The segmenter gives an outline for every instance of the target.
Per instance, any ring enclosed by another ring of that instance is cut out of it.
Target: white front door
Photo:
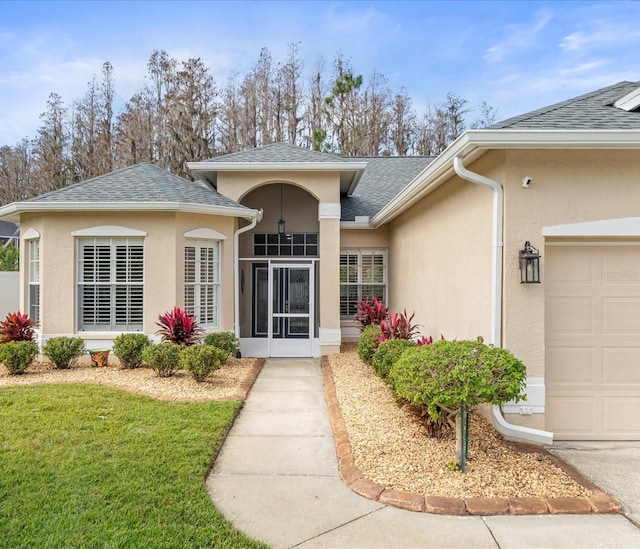
[[[312,344],[314,336],[314,270],[312,264],[280,263],[271,263],[263,265],[256,265],[254,275],[256,283],[254,294],[254,322],[253,335],[258,338],[262,334],[267,335],[269,348],[268,356],[277,357],[312,357]]]

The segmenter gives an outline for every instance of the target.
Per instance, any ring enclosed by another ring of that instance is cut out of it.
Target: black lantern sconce
[[[539,261],[541,257],[538,250],[531,245],[529,241],[526,241],[523,249],[519,251],[519,265],[521,277],[521,283],[540,283]]]
[[[277,225],[278,225],[278,233],[281,237],[285,235],[286,233],[285,226],[285,222],[282,216],[283,204],[283,186],[284,185],[280,184],[280,218]]]

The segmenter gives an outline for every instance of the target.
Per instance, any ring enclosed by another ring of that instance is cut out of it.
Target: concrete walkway
[[[275,548],[480,548],[603,548],[640,547],[640,530],[622,515],[570,515],[455,517],[405,511],[363,498],[347,488],[339,477],[333,438],[324,393],[319,359],[268,359],[228,437],[207,481],[208,490],[218,509],[238,528]]]

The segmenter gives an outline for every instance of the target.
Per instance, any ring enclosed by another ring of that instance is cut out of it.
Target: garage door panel
[[[552,297],[547,300],[548,313],[548,328],[553,335],[594,335],[594,308],[593,299],[588,297]]]
[[[546,412],[551,420],[547,427],[551,429],[554,435],[565,435],[569,434],[584,435],[588,435],[592,433],[596,430],[597,403],[595,398],[588,396],[578,396],[558,394],[559,395],[547,395]]]
[[[602,297],[602,331],[603,335],[640,335],[640,297],[633,298],[629,297]]]
[[[594,375],[594,351],[592,348],[576,347],[552,347],[547,349],[547,361],[549,368],[549,378],[546,383],[571,385],[580,384],[592,384],[595,382]]]
[[[640,348],[636,347],[604,347],[602,350],[602,380],[603,384],[636,384],[640,386]]]
[[[602,283],[604,287],[629,286],[640,286],[640,254],[629,253],[628,249],[623,248],[622,250],[614,249],[602,251],[602,270],[597,273],[597,276],[602,279]]]
[[[617,440],[640,440],[640,246],[612,242],[608,244],[546,246],[545,291],[546,401],[545,420],[547,428],[554,432],[557,439],[578,440],[600,439]]]
[[[573,286],[580,285],[590,285],[594,283],[596,270],[593,264],[593,257],[582,249],[578,248],[572,249],[566,249],[550,248],[547,253],[548,261],[553,262],[555,267],[553,271],[548,272],[548,279],[549,283],[557,284],[561,286],[569,284]]]
[[[640,438],[640,396],[626,396],[615,395],[602,397],[603,421],[603,433],[611,435],[626,435],[633,439],[634,433],[636,438]]]

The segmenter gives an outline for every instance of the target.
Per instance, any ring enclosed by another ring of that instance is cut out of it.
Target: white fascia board
[[[340,221],[340,230],[350,230],[352,229],[361,230],[375,229],[369,222],[347,221]]]
[[[591,130],[570,130],[500,129],[498,130],[470,130],[464,133],[477,148],[488,149],[530,148],[554,149],[640,149],[640,130],[607,130],[603,129]]]
[[[617,149],[627,150],[640,149],[640,130],[513,130],[507,129],[485,130],[469,130],[460,136],[381,210],[372,218],[371,223],[375,228],[389,222],[446,181],[453,173],[453,158],[458,155],[471,162],[488,150],[513,149]]]
[[[245,162],[188,162],[187,167],[192,170],[198,172],[231,172],[280,171],[352,171],[363,170],[367,167],[367,162]]]
[[[93,211],[170,211],[236,217],[252,219],[258,215],[257,210],[227,206],[221,206],[172,202],[113,202],[109,203],[89,202],[21,202],[10,204],[0,208],[0,218],[11,215],[16,216],[21,213],[32,212]]]

